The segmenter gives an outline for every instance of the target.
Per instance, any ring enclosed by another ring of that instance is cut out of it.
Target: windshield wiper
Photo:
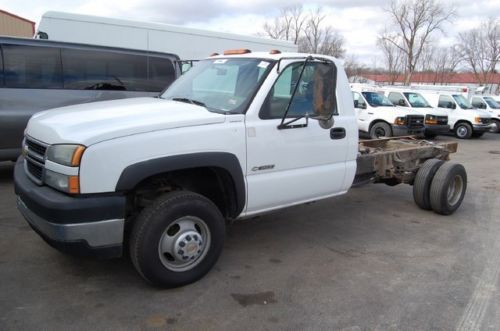
[[[206,104],[200,101],[187,98],[181,97],[175,97],[177,98],[172,98],[172,100],[182,102],[193,104],[207,108]]]

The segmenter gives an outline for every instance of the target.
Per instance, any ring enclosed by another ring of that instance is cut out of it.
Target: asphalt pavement
[[[463,163],[468,173],[468,189],[462,207],[452,216],[441,216],[418,208],[413,202],[412,187],[405,185],[393,187],[372,184],[353,189],[346,195],[280,211],[257,218],[234,223],[228,228],[225,248],[215,268],[199,282],[178,289],[160,290],[150,286],[141,279],[127,259],[103,260],[84,259],[63,255],[50,247],[32,231],[16,209],[12,180],[13,164],[0,162],[0,329],[7,330],[348,330],[500,330],[500,295],[499,290],[500,250],[500,134],[487,134],[480,139],[460,140],[458,153],[452,155],[452,161]],[[452,137],[438,137],[437,140],[456,140]]]

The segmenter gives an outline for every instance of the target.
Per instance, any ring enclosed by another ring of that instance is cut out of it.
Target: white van
[[[490,130],[491,119],[491,115],[487,112],[481,110],[475,109],[461,93],[444,91],[427,91],[421,90],[420,93],[430,102],[431,106],[437,107],[447,112],[448,116],[448,121],[450,128],[455,134],[457,138],[464,139],[468,139],[472,137],[480,137],[486,132]]]
[[[384,87],[383,89],[385,94],[391,102],[397,106],[406,108],[424,116],[425,116],[425,137],[432,138],[440,134],[444,134],[449,132],[450,128],[448,124],[448,116],[445,111],[432,107],[424,97],[418,92],[408,89],[403,89],[396,87]]]
[[[358,128],[361,133],[367,133],[373,139],[385,137],[412,135],[423,136],[424,132],[424,116],[404,108],[396,107],[377,87],[357,84],[352,84],[351,89],[353,94],[354,106],[357,116],[358,124]]]
[[[496,133],[500,133],[500,102],[495,100],[495,96],[485,95],[474,95],[471,99],[471,103],[473,107],[480,109],[486,110],[491,114],[492,118],[492,122],[490,132]]]

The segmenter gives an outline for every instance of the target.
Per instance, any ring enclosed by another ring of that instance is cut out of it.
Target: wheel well
[[[234,182],[229,172],[223,168],[215,167],[201,167],[187,169],[170,171],[152,176],[143,180],[128,194],[129,210],[129,214],[136,213],[146,206],[159,196],[170,191],[181,190],[185,190],[200,194],[212,201],[226,218],[234,218],[239,213],[236,198],[236,190]]]
[[[462,123],[465,123],[471,126],[472,128],[472,123],[468,122],[470,121],[464,120],[460,120],[458,121],[454,124],[454,128],[455,130],[457,126]]]

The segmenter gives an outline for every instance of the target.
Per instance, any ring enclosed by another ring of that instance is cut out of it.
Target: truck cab
[[[483,95],[474,95],[471,99],[471,103],[473,107],[489,112],[492,117],[491,127],[490,132],[495,133],[500,133],[500,103],[495,100],[493,96]]]
[[[486,132],[490,131],[491,120],[491,116],[488,112],[474,108],[462,93],[449,91],[431,91],[419,90],[420,93],[429,101],[431,105],[445,111],[448,115],[448,122],[450,126],[450,130],[454,132],[456,137],[462,139],[468,139],[472,137],[480,137]]]
[[[384,95],[383,91],[375,87],[371,87],[354,84],[351,87],[354,103],[354,107],[356,111],[359,131],[368,135],[373,139],[385,137],[413,135],[422,136],[424,132],[424,116],[404,108],[397,107]]]
[[[450,129],[448,122],[448,116],[446,112],[433,107],[426,100],[421,94],[413,90],[387,87],[384,87],[384,95],[394,104],[399,107],[402,107],[412,111],[425,117],[425,138],[432,138],[440,134],[448,133]]]
[[[128,249],[134,266],[146,280],[156,285],[172,287],[191,283],[206,274],[215,263],[223,247],[225,232],[225,220],[233,220],[345,193],[354,181],[358,149],[358,130],[347,78],[338,59],[322,55],[272,52],[252,53],[248,50],[234,50],[198,62],[157,98],[138,98],[70,106],[34,114],[28,123],[23,144],[23,154],[17,161],[14,174],[18,208],[28,222],[42,238],[59,250],[76,254],[116,258]]]

